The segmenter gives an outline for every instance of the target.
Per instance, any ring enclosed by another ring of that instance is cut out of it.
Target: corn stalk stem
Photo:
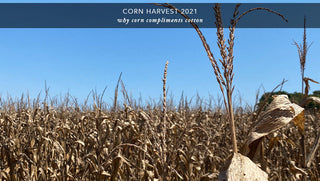
[[[234,116],[232,102],[232,97],[231,93],[232,93],[230,89],[228,90],[227,91],[228,107],[230,120],[231,132],[231,136],[233,148],[233,152],[236,153],[238,153],[237,144],[235,128],[235,125]]]
[[[164,181],[167,180],[167,171],[168,171],[166,163],[167,162],[166,158],[167,154],[166,135],[166,126],[167,112],[166,95],[166,89],[167,71],[169,61],[166,61],[164,72],[163,83],[163,115],[162,132],[162,158],[163,172],[162,177]]]

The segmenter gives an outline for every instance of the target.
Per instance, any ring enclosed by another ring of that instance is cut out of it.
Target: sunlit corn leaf
[[[108,177],[112,175],[107,172],[108,171],[103,171],[102,170],[101,175]]]
[[[51,144],[52,142],[53,141],[49,138],[42,136],[42,140],[43,139]]]
[[[200,177],[200,181],[207,181],[214,180],[217,176],[217,174],[215,173],[208,173]]]
[[[302,111],[297,115],[295,117],[292,121],[293,121],[293,123],[297,126],[300,133],[303,134],[305,129],[304,130],[305,119],[305,115],[304,110]],[[299,106],[295,104],[294,104],[294,106]]]
[[[44,172],[43,168],[39,168],[40,174],[40,178],[43,180],[47,180],[46,177],[45,170]]]
[[[177,170],[169,166],[168,167],[169,169],[173,171],[176,176],[181,180],[183,180],[183,176],[179,174]]]
[[[35,144],[35,139],[32,139],[30,143],[30,147],[32,148]]]
[[[123,160],[121,155],[119,153],[118,156],[113,159],[112,163],[112,167],[111,180],[116,180],[116,178],[118,174],[118,172],[122,164],[122,162]]]
[[[302,125],[304,124],[304,117],[303,108],[295,104],[291,103],[287,95],[276,95],[272,97],[275,98],[274,99],[260,118],[258,122],[254,127],[249,135],[244,147],[245,147],[243,152],[246,156],[251,150],[252,153],[251,147],[255,146],[250,144],[259,139],[283,127],[295,119],[295,123],[298,125],[299,129],[304,129]],[[258,142],[253,144],[259,144]]]
[[[295,165],[295,161],[288,161],[289,165],[290,172],[292,173],[295,178],[300,180],[300,178],[301,180],[303,175],[307,175],[307,172],[300,168]]]
[[[54,148],[60,153],[65,153],[65,151],[61,145],[58,141],[54,141],[53,144]]]
[[[78,143],[82,145],[83,146],[85,146],[85,143],[83,141],[79,140],[77,140],[76,143]]]
[[[10,180],[10,176],[9,171],[10,173],[10,169],[8,166],[8,168],[2,171],[1,172],[1,176],[5,179]]]
[[[226,164],[220,173],[218,177],[219,181],[230,181],[237,180],[256,181],[256,180],[263,181],[267,181],[268,179],[268,174],[263,171],[254,163],[247,157],[242,155],[238,153],[234,153],[232,157],[231,157],[227,160]]]

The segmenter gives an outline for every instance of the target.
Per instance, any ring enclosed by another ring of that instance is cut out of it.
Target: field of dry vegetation
[[[161,104],[147,104],[142,107],[137,105],[132,99],[127,101],[123,106],[116,104],[107,108],[105,103],[99,102],[98,95],[95,106],[79,105],[68,97],[62,102],[58,104],[56,100],[31,100],[24,98],[17,100],[2,100],[0,114],[0,156],[1,180],[153,180],[157,178],[162,180],[164,173],[167,180],[215,180],[227,157],[231,155],[232,145],[228,125],[228,115],[217,106],[210,106],[209,102],[197,99],[192,107],[192,102],[182,99],[176,109],[171,104],[167,104],[167,114],[165,143],[162,142],[162,124],[163,113]],[[290,161],[294,161],[297,167],[300,167],[299,133],[292,123],[265,139],[265,158],[267,162],[267,171],[270,180],[295,180],[295,174],[302,174],[293,168]],[[252,125],[252,110],[239,108],[235,111],[236,133],[239,145],[244,142]],[[307,148],[311,147],[319,127],[319,112],[312,112],[306,121],[306,132]],[[309,168],[305,170],[310,180],[317,180],[320,176],[320,154],[318,153]],[[271,138],[280,138],[272,147],[268,144]]]
[[[221,58],[216,60],[197,24],[191,23],[201,40],[211,63],[221,92],[221,100],[204,100],[198,96],[192,101],[182,96],[177,106],[172,99],[167,99],[166,85],[168,61],[164,67],[162,99],[143,103],[129,97],[120,76],[115,91],[113,105],[103,101],[104,91],[100,94],[95,91],[90,95],[94,98],[91,105],[88,100],[81,104],[69,94],[62,101],[49,96],[49,89],[45,87],[45,95],[43,99],[32,99],[28,96],[17,99],[10,98],[0,99],[0,180],[109,180],[215,180],[219,179],[240,180],[253,180],[259,171],[263,177],[257,180],[320,180],[320,154],[318,150],[320,143],[319,109],[304,109],[309,101],[320,103],[320,98],[308,96],[309,82],[318,83],[304,75],[307,48],[305,27],[302,45],[297,44],[301,67],[302,101],[296,104],[291,103],[287,95],[274,96],[270,104],[264,101],[252,107],[238,107],[233,99],[233,58],[234,34],[237,23],[242,16],[255,10],[266,10],[277,15],[286,20],[281,14],[265,8],[254,8],[239,15],[238,9],[240,4],[236,5],[229,32],[229,38],[226,42],[222,25],[220,5],[216,4],[214,8],[217,28],[217,35]],[[170,4],[155,4],[162,7],[178,10]],[[121,85],[122,101],[118,99],[119,85]],[[252,169],[245,170],[251,163]],[[240,157],[240,162],[232,162]],[[272,97],[265,97],[266,101]],[[283,81],[278,87],[284,85]],[[186,15],[180,14],[188,19]]]

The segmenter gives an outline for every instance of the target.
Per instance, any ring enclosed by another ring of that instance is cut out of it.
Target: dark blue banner
[[[188,21],[174,10],[145,3],[0,3],[0,28],[193,28]],[[239,9],[239,15],[252,8],[261,7],[273,10],[283,15],[289,22],[284,21],[280,16],[263,10],[253,11],[244,16],[238,23],[238,28],[302,28],[304,16],[307,18],[307,27],[312,28],[320,28],[320,3],[243,3]],[[215,21],[213,8],[214,4],[208,3],[174,3],[173,5],[179,9],[201,28],[215,28]],[[221,6],[224,27],[229,27],[236,3],[223,3]]]

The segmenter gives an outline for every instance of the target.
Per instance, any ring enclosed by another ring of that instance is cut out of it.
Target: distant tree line
[[[295,92],[293,93],[289,93],[285,91],[276,91],[278,92],[273,92],[269,98],[268,98],[267,102],[268,104],[272,102],[273,98],[272,99],[272,95],[277,95],[284,94],[288,95],[288,97],[292,103],[294,103],[299,104],[302,100],[304,96],[302,93]],[[311,102],[307,104],[305,108],[310,109],[319,109],[320,107],[320,105],[313,102]],[[268,92],[264,94],[260,97],[259,104],[263,103],[266,98],[270,93],[271,92]],[[308,95],[311,96],[320,97],[320,90],[316,90],[311,94]]]

